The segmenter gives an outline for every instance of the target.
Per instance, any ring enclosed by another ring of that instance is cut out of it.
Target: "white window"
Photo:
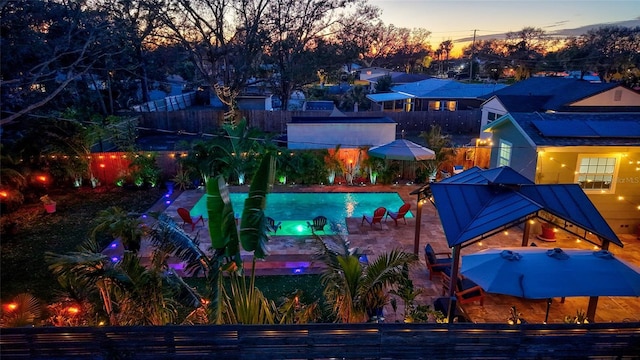
[[[488,121],[490,122],[495,120],[497,119],[502,115],[492,112],[488,112]]]
[[[577,181],[582,188],[586,190],[597,190],[601,192],[609,193],[614,191],[615,179],[617,172],[617,157],[596,157],[580,156],[578,162]]]
[[[497,166],[510,166],[510,162],[512,155],[512,145],[511,143],[504,140],[500,140],[498,152],[498,162]]]

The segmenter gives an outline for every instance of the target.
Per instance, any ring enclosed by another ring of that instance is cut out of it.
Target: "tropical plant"
[[[97,224],[91,232],[91,236],[94,240],[98,234],[102,232],[107,232],[114,240],[119,238],[125,249],[135,252],[139,251],[142,237],[145,233],[145,229],[142,222],[139,217],[139,214],[131,214],[118,207],[110,207],[99,212],[95,220]]]
[[[172,179],[176,187],[180,190],[186,190],[190,188],[191,188],[192,184],[191,176],[190,175],[190,170],[186,169],[184,169],[182,165],[179,165],[179,167],[176,174]]]
[[[200,297],[174,272],[168,269],[166,252],[154,251],[150,265],[146,267],[140,264],[140,259],[135,253],[125,253],[122,258],[112,259],[100,252],[95,241],[88,240],[75,252],[63,255],[48,253],[46,257],[52,271],[57,277],[64,290],[71,294],[81,295],[77,298],[77,302],[84,302],[99,298],[106,315],[111,325],[164,325],[176,322],[180,305],[190,308],[201,307]],[[59,317],[53,320],[59,321]]]
[[[17,295],[8,303],[3,307],[1,316],[0,317],[0,327],[16,327],[33,326],[40,320],[42,313],[42,306],[39,300],[32,295],[27,293],[22,293]]]
[[[161,172],[157,164],[156,159],[157,154],[152,152],[148,153],[135,153],[131,154],[132,161],[129,166],[131,170],[131,176],[133,181],[136,186],[141,186],[146,183],[151,187],[156,187],[159,181]]]
[[[115,308],[115,303],[112,298],[114,287],[125,287],[128,280],[126,275],[117,267],[117,263],[99,251],[98,244],[92,239],[86,241],[74,252],[66,254],[45,253],[45,260],[50,264],[49,268],[56,277],[63,289],[69,289],[75,293],[79,287],[90,295],[97,294],[102,303],[103,312],[111,325],[118,325],[118,318]]]
[[[575,316],[571,316],[567,315],[564,319],[564,323],[571,324],[585,324],[589,323],[586,313],[583,309],[578,309]]]
[[[442,312],[437,311],[428,305],[422,305],[416,304],[417,297],[422,293],[422,289],[414,287],[412,280],[408,277],[408,266],[403,266],[403,272],[407,275],[398,282],[397,288],[389,290],[390,294],[395,295],[403,301],[404,309],[403,319],[405,323],[413,323],[434,321],[437,322],[444,322],[445,316]],[[395,298],[392,298],[392,306],[395,312],[397,306],[393,304],[395,303]]]
[[[373,262],[366,264],[361,261],[362,254],[356,249],[351,249],[348,240],[337,236],[331,240],[326,240],[316,237],[319,249],[316,257],[328,267],[321,276],[325,297],[336,317],[335,321],[345,323],[364,322],[379,314],[379,310],[388,302],[388,295],[387,291],[407,276],[403,270],[405,266],[413,263],[418,259],[415,255],[398,250],[380,254]]]
[[[274,163],[273,156],[268,152],[263,158],[258,169],[254,175],[243,210],[240,230],[236,225],[234,212],[225,178],[220,175],[206,179],[206,196],[210,235],[213,255],[209,256],[200,249],[196,239],[191,239],[178,227],[163,215],[159,216],[159,226],[152,233],[152,242],[166,252],[175,255],[187,263],[186,270],[194,276],[201,272],[205,275],[207,287],[204,292],[206,310],[198,310],[189,316],[189,321],[196,322],[257,324],[255,323],[274,323],[277,313],[275,305],[264,296],[255,286],[255,261],[267,255],[266,244],[269,238],[264,210],[268,190],[273,181]],[[244,276],[244,267],[240,253],[240,245],[246,251],[253,252],[253,265],[248,281]],[[230,293],[224,287],[224,272],[229,275]]]
[[[421,132],[420,136],[425,140],[427,147],[434,151],[435,155],[435,159],[431,160],[422,161],[421,164],[424,168],[428,178],[435,179],[438,171],[442,166],[453,158],[454,158],[457,152],[453,147],[450,136],[443,134],[440,125],[435,125],[427,132]]]
[[[339,157],[341,145],[338,144],[333,150],[327,150],[326,154],[324,158],[325,164],[328,170],[329,175],[328,176],[328,181],[331,185],[334,183],[336,175],[339,175],[345,172],[346,170],[345,166],[343,162]]]
[[[385,160],[381,158],[369,156],[362,161],[362,165],[368,173],[371,184],[377,184],[377,178],[381,175],[385,168]],[[365,153],[368,150],[364,149]]]

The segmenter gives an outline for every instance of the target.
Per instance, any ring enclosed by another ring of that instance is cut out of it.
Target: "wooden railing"
[[[638,359],[640,355],[640,323],[610,323],[577,325],[563,324],[528,324],[513,326],[502,324],[393,324],[336,324],[182,326],[138,327],[70,327],[0,328],[0,359],[174,359],[178,358],[235,359],[324,359],[328,358],[369,359],[466,359],[480,358],[503,359],[540,359],[593,358]]]

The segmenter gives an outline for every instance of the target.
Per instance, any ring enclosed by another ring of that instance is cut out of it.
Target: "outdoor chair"
[[[452,266],[452,261],[450,252],[440,252],[436,253],[431,245],[427,244],[425,247],[425,260],[427,267],[429,271],[429,279],[432,280],[433,274],[436,273],[441,273]],[[438,257],[443,255],[446,255],[446,258]]]
[[[482,306],[485,295],[485,291],[481,287],[471,280],[461,275],[459,275],[455,285],[456,287],[454,293],[459,304],[464,304],[479,301]],[[445,295],[449,289],[451,281],[450,274],[451,269],[449,268],[442,272],[442,280],[443,288],[442,295]]]
[[[382,207],[378,207],[374,212],[373,216],[371,216],[363,215],[363,216],[361,224],[362,226],[366,220],[372,228],[375,223],[380,224],[381,229],[382,227],[382,220],[387,212],[386,208]]]
[[[274,219],[270,217],[266,217],[268,231],[273,233],[276,234],[278,229],[281,229],[281,226],[282,222],[278,222],[277,225]]]
[[[317,231],[321,231],[325,232],[324,227],[326,226],[327,222],[327,218],[323,216],[318,216],[313,219],[312,223],[307,222],[308,227],[311,228],[312,232],[314,233]]]
[[[184,227],[186,225],[191,225],[191,231],[193,231],[198,223],[198,222],[202,222],[203,227],[205,225],[204,220],[202,215],[201,215],[194,220],[191,216],[188,210],[184,208],[178,208],[177,211],[183,222],[182,226]]]
[[[398,212],[394,212],[390,211],[387,212],[387,216],[385,218],[385,223],[387,218],[391,217],[394,221],[396,226],[398,225],[398,220],[401,219],[403,220],[405,224],[407,223],[405,217],[409,210],[411,205],[409,203],[405,203],[399,208]]]

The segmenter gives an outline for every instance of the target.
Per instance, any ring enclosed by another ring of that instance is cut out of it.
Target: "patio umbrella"
[[[468,255],[462,257],[461,273],[481,286],[485,291],[531,299],[549,299],[554,297],[599,296],[640,296],[640,268],[622,261],[606,250],[596,251],[575,249],[513,248],[495,248]]]
[[[384,159],[392,160],[415,161],[435,159],[435,152],[432,150],[405,139],[399,139],[386,144],[373,147],[368,150],[368,155]]]

